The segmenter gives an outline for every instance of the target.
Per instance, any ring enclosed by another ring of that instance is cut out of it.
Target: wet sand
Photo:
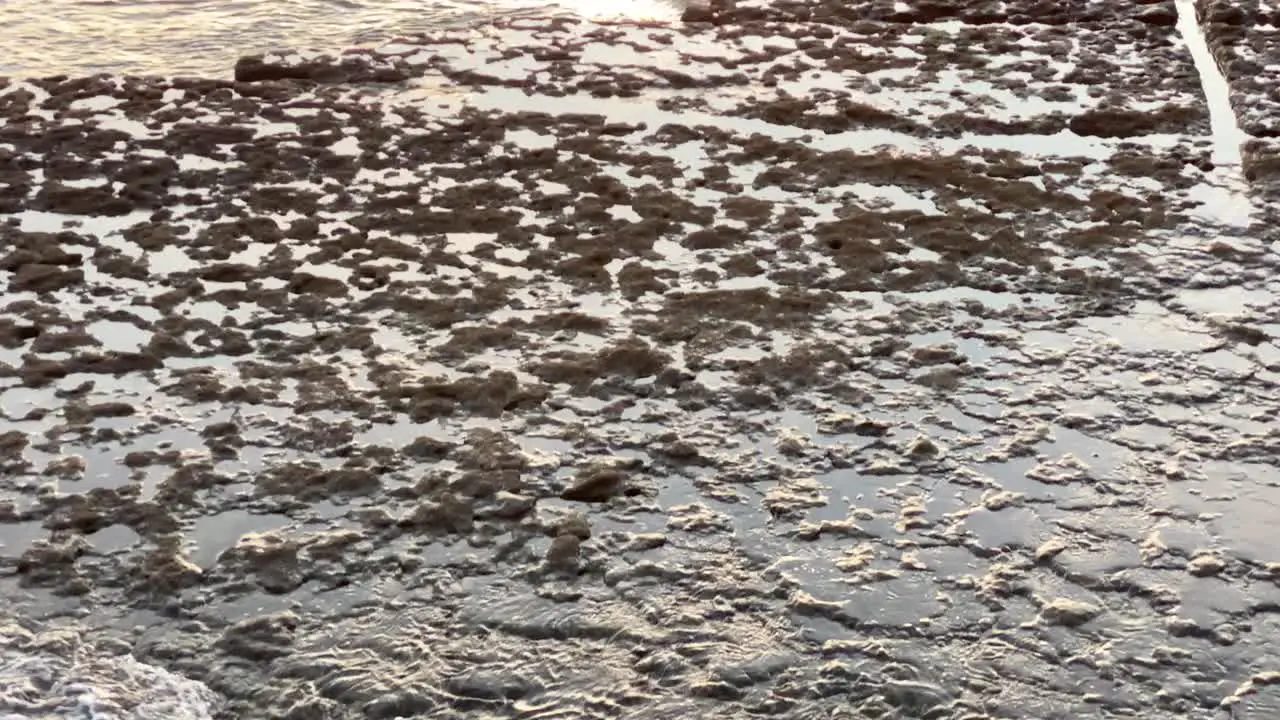
[[[0,205],[6,311],[0,325],[0,598],[16,619],[0,626],[0,677],[29,678],[0,702],[8,713],[83,707],[155,717],[304,718],[476,717],[563,718],[1273,718],[1280,709],[1280,555],[1272,538],[1280,485],[1275,432],[1280,361],[1272,88],[1257,70],[1276,63],[1263,3],[1245,3],[1242,17],[1212,5],[742,2],[666,24],[596,24],[571,18],[502,20],[490,29],[445,29],[332,58],[287,52],[241,60],[235,81],[101,77],[7,82],[0,91]],[[1230,107],[1211,106],[1183,20],[1223,68]]]

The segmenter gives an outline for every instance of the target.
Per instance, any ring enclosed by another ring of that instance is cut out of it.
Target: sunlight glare
[[[595,21],[611,21],[674,22],[680,19],[683,10],[670,0],[560,0],[558,4],[587,19]]]

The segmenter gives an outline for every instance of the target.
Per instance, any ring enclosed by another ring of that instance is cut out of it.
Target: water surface
[[[6,0],[0,3],[0,26],[6,30],[6,54],[0,58],[0,75],[31,76],[66,73],[74,75],[101,72],[226,77],[238,56],[277,48],[310,49],[330,51],[455,24],[481,24],[500,15],[567,13],[596,17],[669,17],[678,14],[673,0],[238,0]]]

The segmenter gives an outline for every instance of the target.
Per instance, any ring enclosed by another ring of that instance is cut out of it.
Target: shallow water
[[[338,51],[347,47],[449,26],[531,14],[566,13],[594,17],[670,17],[678,15],[677,0],[396,0],[72,0],[6,0],[0,4],[0,27],[4,27],[6,52],[0,59],[0,75],[33,76],[64,73],[74,75],[101,72],[226,77],[239,56],[280,48]]]
[[[436,27],[424,42],[368,43],[418,72],[403,86],[302,88],[236,109],[155,80],[162,107],[141,111],[115,80],[82,92],[35,82],[10,91],[35,129],[0,150],[42,161],[21,167],[12,241],[81,253],[83,276],[14,274],[6,300],[25,328],[0,355],[12,367],[0,388],[13,470],[0,481],[0,599],[32,621],[0,624],[0,720],[38,700],[78,717],[472,717],[701,717],[1137,717],[1145,706],[1171,717],[1276,717],[1261,688],[1274,683],[1278,562],[1266,513],[1280,506],[1272,430],[1280,360],[1273,266],[1254,261],[1267,239],[1248,227],[1275,199],[1242,191],[1238,122],[1187,2],[1178,35],[1128,51],[1117,29],[996,26],[780,23],[748,28],[551,26],[538,20],[445,30],[483,16],[483,6],[355,3],[140,4],[108,33],[99,17],[127,6],[101,3],[22,26],[81,25],[64,40],[101,39],[93,54],[19,49],[39,70],[225,73],[237,56],[275,45],[325,49]],[[1201,108],[1165,131],[1118,137],[991,130],[973,117],[1036,119],[1097,108],[1104,84],[1136,106]],[[81,190],[163,155],[177,158],[161,218],[142,209],[117,217],[71,206],[49,190]],[[819,134],[807,123],[839,102],[788,115],[779,89],[840,92],[901,119],[970,113],[959,136],[858,125]],[[304,137],[327,139],[323,173],[280,181],[254,155],[296,168]],[[121,133],[114,144],[41,149],[42,136],[78,127],[85,118]],[[251,137],[237,155],[181,132],[189,121],[223,120]],[[92,349],[159,356],[159,367],[118,373],[89,361]],[[145,53],[126,48],[159,8],[182,9]],[[842,245],[850,220],[895,228],[882,242]],[[424,199],[413,225],[379,205],[405,191]],[[570,486],[611,475],[626,483],[598,503]],[[632,232],[662,207],[674,218],[656,239]],[[1173,155],[1216,160],[1166,173],[1156,161]],[[701,88],[670,87],[671,70],[716,80]],[[796,50],[819,32],[848,54]],[[850,70],[848,56],[912,64]],[[1002,226],[1034,228],[1019,254]],[[950,215],[970,224],[950,236],[930,230]],[[1053,72],[1011,79],[1013,59]],[[589,253],[606,236],[618,241],[606,258]],[[1165,63],[1178,70],[1153,81],[1144,68]],[[262,222],[215,234],[245,213]]]

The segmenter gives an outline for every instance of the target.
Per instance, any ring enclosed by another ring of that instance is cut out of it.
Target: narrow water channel
[[[1216,167],[1213,193],[1216,197],[1205,199],[1206,208],[1215,220],[1238,226],[1249,226],[1253,221],[1257,211],[1251,200],[1242,167],[1241,150],[1248,137],[1241,127],[1230,103],[1230,91],[1224,76],[1208,46],[1202,29],[1197,21],[1194,0],[1176,0],[1179,17],[1177,27],[1194,60],[1209,111],[1213,143],[1212,159]]]

